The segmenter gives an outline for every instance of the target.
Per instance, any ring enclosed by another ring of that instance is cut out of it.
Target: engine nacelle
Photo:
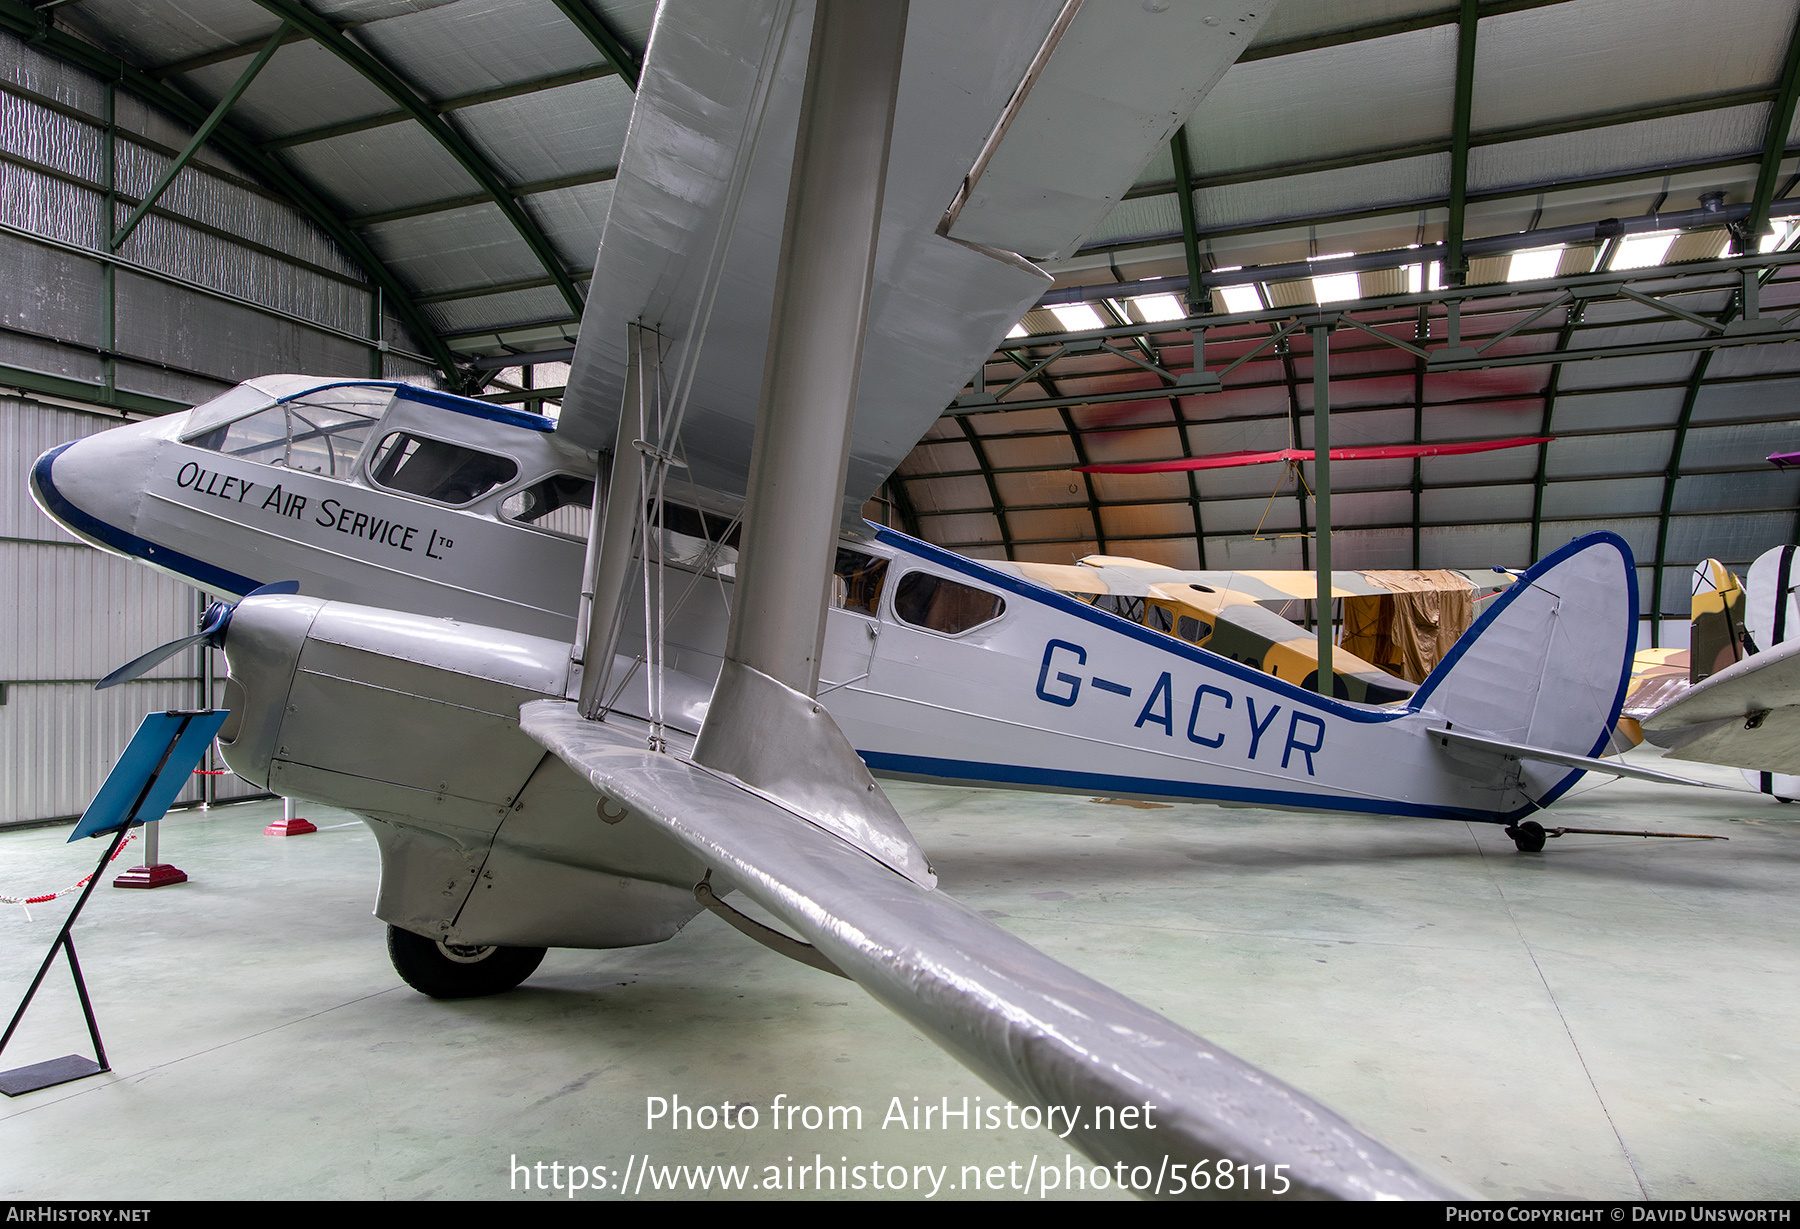
[[[561,695],[568,666],[567,644],[465,623],[295,596],[256,596],[239,603],[225,633],[228,720],[218,739],[226,761],[238,775],[285,796],[303,797],[356,812],[370,823],[382,851],[382,875],[375,915],[395,926],[454,944],[602,948],[645,944],[669,938],[699,909],[691,890],[706,869],[645,820],[601,799],[592,787],[517,728],[521,703]]]

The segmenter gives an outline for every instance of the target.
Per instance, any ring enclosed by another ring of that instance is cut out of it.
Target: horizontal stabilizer
[[[1609,760],[1502,741],[1445,728],[1428,730],[1428,736],[1447,746],[1452,745],[1486,752],[1512,759],[1530,760],[1567,766],[1614,776],[1666,783],[1726,790],[1730,792],[1750,792],[1739,789],[1630,765],[1617,760]]]
[[[841,839],[769,800],[669,753],[651,752],[627,729],[581,719],[570,703],[537,700],[520,708],[521,728],[610,798],[665,830],[723,879],[773,913],[821,955],[1011,1098],[1022,1103],[1079,1107],[1155,1104],[1156,1131],[1106,1129],[1082,1112],[1069,1141],[1102,1163],[1185,1165],[1228,1158],[1236,1164],[1284,1166],[1295,1197],[1444,1199],[1457,1197],[1320,1104],[1132,1001],[1054,961],[966,906],[899,876]]]

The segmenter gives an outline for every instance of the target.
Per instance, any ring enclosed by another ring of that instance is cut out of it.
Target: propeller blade
[[[184,649],[210,639],[215,629],[210,627],[199,633],[164,644],[133,660],[109,674],[95,685],[95,691],[103,690],[141,676]]]
[[[218,648],[237,603],[214,602],[206,611],[203,625],[198,633],[166,643],[144,654],[112,672],[96,684],[95,691],[103,690],[141,676],[184,649],[204,641]],[[298,593],[299,584],[295,581],[282,581],[260,586],[245,597]]]

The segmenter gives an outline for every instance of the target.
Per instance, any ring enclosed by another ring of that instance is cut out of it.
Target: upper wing
[[[854,508],[878,487],[1050,280],[1015,252],[1042,257],[1074,250],[1252,37],[1271,5],[1250,16],[1187,5],[1021,0],[1000,4],[918,0],[911,3],[846,491]],[[808,0],[748,0],[723,6],[698,0],[664,0],[652,33],[558,428],[584,448],[610,448],[624,389],[627,324],[642,321],[662,334],[671,403],[686,404],[683,450],[696,483],[720,491],[743,491],[760,390],[811,20]]]
[[[1668,758],[1729,765],[1761,771],[1800,774],[1800,641],[1790,641],[1729,666],[1687,689],[1681,696],[1641,720],[1648,741],[1669,748]]]
[[[1145,1008],[1052,960],[965,906],[896,874],[841,839],[776,803],[671,754],[655,754],[617,727],[582,720],[566,702],[536,701],[521,709],[521,728],[604,793],[663,828],[710,867],[797,931],[835,965],[1010,1097],[1025,1103],[1084,1108],[1070,1141],[1097,1160],[1162,1168],[1228,1158],[1236,1164],[1282,1166],[1298,1198],[1457,1198],[1320,1104]],[[1101,1127],[1090,1107],[1142,1105],[1155,1105],[1155,1132]]]

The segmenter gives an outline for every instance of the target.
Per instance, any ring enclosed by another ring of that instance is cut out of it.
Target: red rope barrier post
[[[294,812],[294,804],[292,798],[284,798],[284,818],[267,826],[264,830],[264,835],[279,836],[291,836],[308,834],[317,831],[316,826],[306,819],[297,817]]]
[[[133,888],[148,889],[188,882],[188,874],[173,866],[159,861],[159,837],[160,821],[144,824],[143,863],[127,870],[114,878],[112,885],[116,888]]]

